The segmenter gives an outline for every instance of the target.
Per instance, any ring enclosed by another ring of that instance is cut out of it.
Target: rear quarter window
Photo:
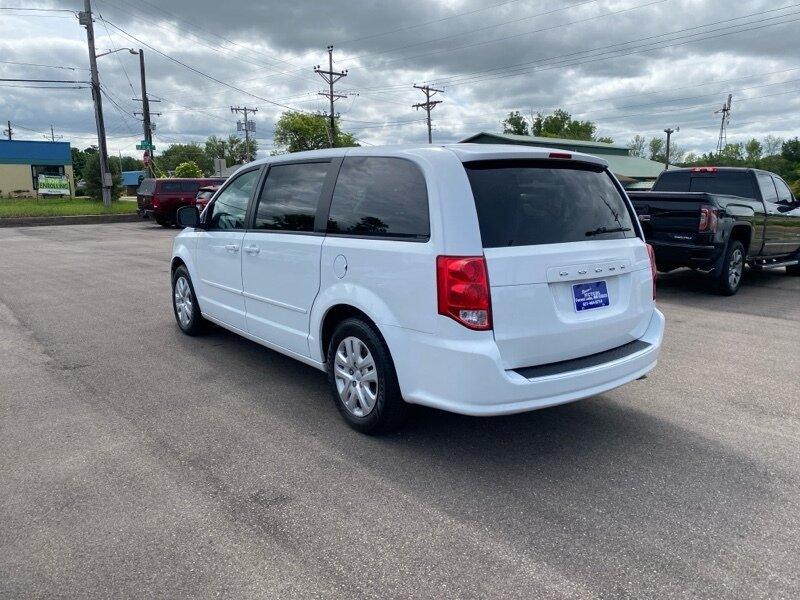
[[[602,167],[583,163],[534,160],[504,160],[466,163],[465,168],[473,191],[483,245],[487,248],[549,244],[604,239],[630,238],[636,235],[628,206],[610,176]]]
[[[331,203],[327,226],[328,233],[377,237],[400,238],[423,241],[429,239],[430,233],[428,199],[425,179],[420,169],[409,160],[389,157],[346,157],[340,169]]]
[[[181,182],[177,181],[173,181],[165,180],[160,183],[158,190],[163,193],[176,193],[181,191]]]

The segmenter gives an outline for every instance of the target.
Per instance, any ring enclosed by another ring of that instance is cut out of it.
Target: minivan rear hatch
[[[633,223],[634,216],[615,181],[602,164],[561,158],[557,159],[510,159],[464,162],[474,197],[490,282],[494,337],[507,370],[573,359],[622,346],[643,336],[653,312],[652,285],[648,253]]]

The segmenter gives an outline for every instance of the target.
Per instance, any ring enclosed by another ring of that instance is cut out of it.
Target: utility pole
[[[714,114],[722,114],[721,123],[718,141],[717,150],[718,155],[722,151],[727,144],[727,128],[730,118],[732,98],[732,94],[729,94],[726,102],[722,106],[721,108],[714,112]]]
[[[149,177],[154,177],[154,167],[152,159],[153,150],[152,149],[152,136],[153,126],[151,122],[150,101],[147,94],[146,83],[145,64],[143,50],[138,48],[140,67],[141,98],[142,106],[143,128],[144,140],[148,147],[144,152],[145,164]]]
[[[51,124],[50,129],[51,132],[49,138],[51,142],[55,142],[58,138],[59,140],[63,138],[63,136],[59,135],[60,136],[55,136],[54,132],[54,128],[53,124]],[[45,139],[48,139],[48,136],[46,134],[44,135]]]
[[[255,122],[248,120],[248,112],[253,113],[257,112],[258,108],[250,108],[245,106],[243,107],[231,107],[231,113],[243,113],[244,119],[243,123],[241,122],[237,122],[237,131],[241,131],[243,127],[245,134],[245,149],[244,162],[247,163],[255,158],[250,156],[249,134],[251,131],[255,132]]]
[[[330,147],[334,147],[336,138],[334,105],[335,100],[347,98],[347,94],[334,93],[334,84],[341,79],[347,76],[348,70],[333,72],[333,45],[329,45],[327,48],[329,56],[329,67],[327,71],[321,69],[319,64],[315,67],[314,71],[321,76],[324,81],[328,84],[329,90],[325,92],[318,92],[318,95],[326,96],[329,100],[329,133]]]
[[[664,162],[666,171],[669,167],[670,153],[670,142],[672,134],[680,131],[680,126],[675,129],[669,128],[663,129],[666,134],[666,141],[665,160]]]
[[[79,13],[79,23],[86,27],[91,75],[91,86],[94,103],[96,123],[98,138],[98,147],[100,166],[102,196],[104,207],[111,207],[111,200],[112,176],[109,169],[105,128],[103,119],[102,98],[97,65],[91,4],[91,0],[84,0],[84,11]]]
[[[441,100],[430,100],[437,93],[443,93],[443,90],[432,88],[429,85],[419,86],[415,84],[413,87],[420,90],[425,94],[426,100],[425,102],[412,105],[412,107],[418,110],[423,107],[427,114],[428,144],[432,144],[431,110],[438,104],[442,102]]]
[[[9,141],[12,141],[13,129],[12,129],[10,120],[8,120],[7,123],[7,129],[3,131],[3,135],[6,135]]]

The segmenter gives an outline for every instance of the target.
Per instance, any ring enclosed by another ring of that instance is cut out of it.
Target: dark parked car
[[[181,207],[194,204],[199,188],[211,185],[218,185],[224,182],[226,178],[202,178],[198,179],[180,178],[156,179],[144,179],[137,190],[138,213],[144,218],[153,217],[158,224],[167,227],[176,223],[175,217],[177,209]]]
[[[658,270],[665,271],[687,266],[710,275],[721,293],[731,295],[738,291],[745,263],[756,269],[782,267],[791,275],[800,275],[800,205],[785,182],[775,174],[757,169],[712,167],[696,167],[666,171],[658,179],[650,192],[629,192],[647,240],[654,247]]]

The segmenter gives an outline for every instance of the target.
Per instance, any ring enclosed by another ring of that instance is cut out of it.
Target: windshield
[[[630,238],[636,235],[626,203],[608,173],[600,166],[574,162],[558,162],[550,160],[504,160],[464,163],[475,200],[483,244],[485,248],[560,243],[604,239]]]

